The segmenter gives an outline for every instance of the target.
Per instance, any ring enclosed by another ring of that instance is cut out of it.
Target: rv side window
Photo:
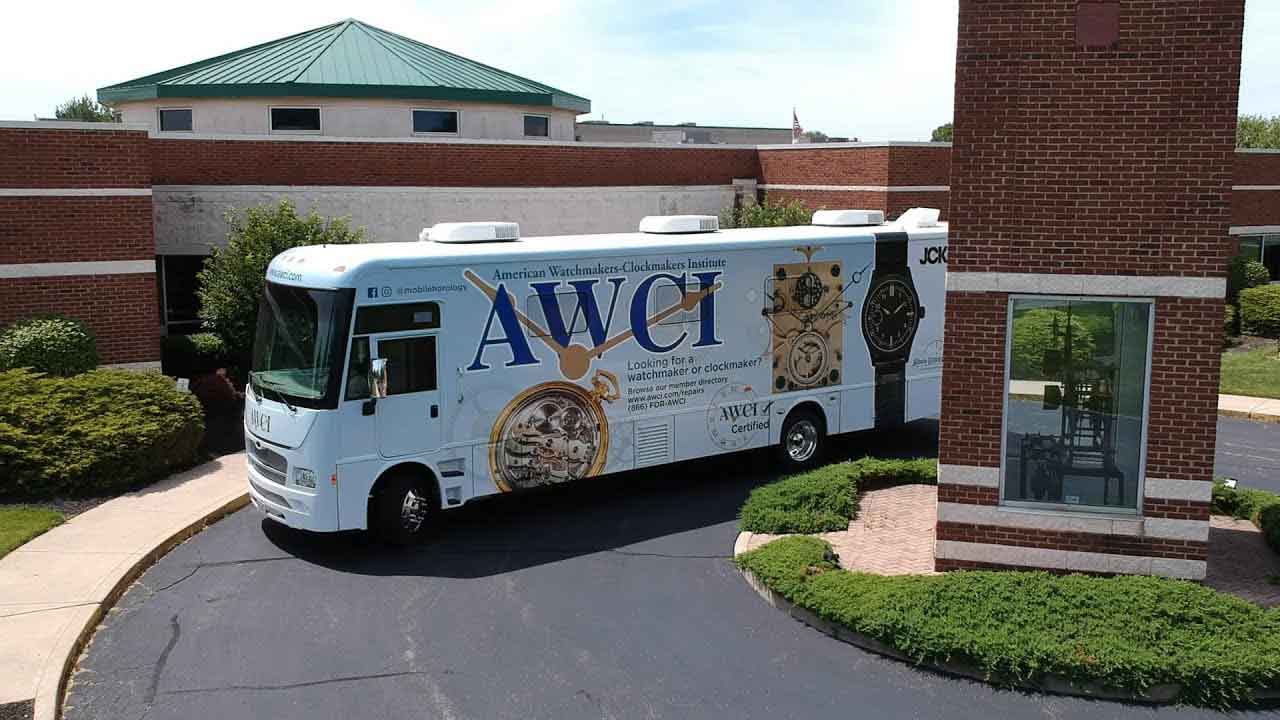
[[[425,329],[435,329],[440,327],[441,314],[438,304],[433,302],[365,307],[359,308],[357,312],[355,334],[359,335]]]
[[[355,337],[352,342],[349,363],[345,399],[350,400],[361,400],[369,398],[369,387],[368,376],[370,369],[370,357],[369,346],[370,342],[368,337]]]
[[[435,390],[437,386],[436,367],[436,336],[422,336],[396,339],[382,340],[378,342],[378,356],[387,360],[387,395],[394,395]]]

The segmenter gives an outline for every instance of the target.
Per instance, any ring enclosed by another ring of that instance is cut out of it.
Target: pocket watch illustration
[[[539,384],[517,395],[504,409],[493,426],[490,438],[490,470],[496,485],[505,492],[570,481],[599,474],[603,471],[609,449],[609,428],[604,406],[620,397],[617,377],[607,371],[597,370],[590,390],[569,382],[553,381]]]
[[[762,313],[772,325],[773,393],[840,384],[843,372],[843,336],[844,322],[852,305],[844,296],[846,288],[839,261],[814,261],[813,256],[823,248],[818,245],[795,248],[805,256],[804,263],[775,264],[772,277],[766,283],[767,303]]]

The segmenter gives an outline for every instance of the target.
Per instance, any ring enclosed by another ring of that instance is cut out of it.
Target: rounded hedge
[[[1280,338],[1280,284],[1272,284],[1241,290],[1239,297],[1240,320],[1242,333],[1270,338]]]
[[[1266,266],[1258,260],[1237,256],[1229,264],[1228,285],[1227,295],[1229,299],[1235,299],[1242,290],[1265,285],[1270,281],[1270,274]]]
[[[740,512],[741,528],[746,531],[773,534],[823,532],[845,530],[857,512],[859,490],[869,484],[881,486],[892,484],[936,484],[936,461],[931,459],[887,459],[863,458],[855,461],[837,463],[783,478],[753,490]]]
[[[67,376],[85,372],[97,367],[99,359],[93,334],[86,326],[76,320],[59,316],[45,316],[28,319],[14,324],[0,333],[0,370],[27,368],[54,375]]]
[[[19,369],[0,373],[0,498],[29,500],[59,496],[97,496],[138,487],[196,462],[204,430],[202,408],[193,396],[176,390],[172,379],[160,374],[101,369],[65,378]]]
[[[1254,702],[1256,692],[1280,688],[1280,613],[1188,581],[1136,576],[1097,577],[1076,574],[1060,576],[1044,572],[968,571],[929,575],[885,576],[841,570],[831,560],[831,546],[816,537],[795,536],[778,539],[737,557],[735,562],[781,596],[820,617],[888,645],[918,663],[934,665],[957,663],[981,671],[990,682],[1004,686],[1034,686],[1051,676],[1132,692],[1143,692],[1164,684],[1177,685],[1179,702],[1222,709]]]

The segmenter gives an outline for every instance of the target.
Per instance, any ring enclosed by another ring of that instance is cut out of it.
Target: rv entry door
[[[374,357],[386,360],[386,395],[377,401],[376,416],[376,430],[380,454],[389,457],[408,455],[435,449],[441,443],[444,408],[438,383],[437,362],[437,334],[391,334],[374,336]]]

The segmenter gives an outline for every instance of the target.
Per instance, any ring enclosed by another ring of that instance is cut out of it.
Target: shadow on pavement
[[[720,533],[702,543],[665,543],[662,538],[697,531],[733,521],[751,489],[777,478],[771,450],[758,450],[619,474],[569,485],[483,499],[443,514],[435,536],[414,547],[395,549],[380,545],[361,532],[321,534],[296,531],[264,519],[261,526],[268,540],[283,552],[301,560],[338,571],[377,576],[393,575],[466,578],[486,577],[584,555],[607,552],[626,555],[700,558],[729,557],[730,547]],[[833,437],[827,460],[836,461],[872,455],[883,457],[937,456],[937,421],[925,420],[890,431],[869,431]],[[689,554],[689,545],[705,547],[705,554]]]

